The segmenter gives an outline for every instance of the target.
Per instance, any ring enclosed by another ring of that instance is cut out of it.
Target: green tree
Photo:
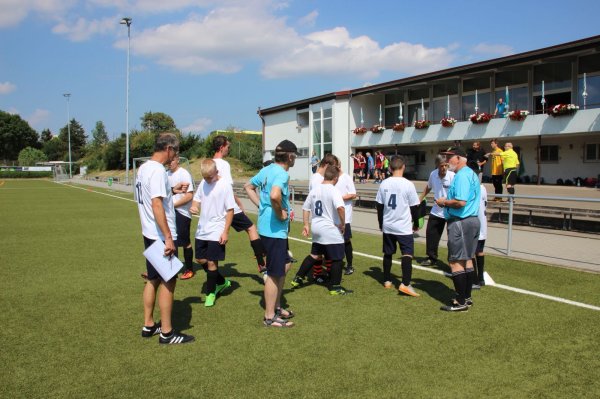
[[[43,162],[47,161],[47,157],[46,157],[45,153],[38,149],[30,147],[27,147],[19,152],[18,158],[18,162],[20,166],[34,166],[38,162]]]
[[[95,127],[92,131],[92,135],[93,139],[92,143],[93,147],[100,147],[108,143],[109,141],[108,133],[107,133],[104,125],[102,121],[97,121]]]
[[[106,169],[110,170],[121,169],[125,169],[125,134],[123,134],[119,137],[107,144],[104,154],[104,160]]]
[[[53,137],[52,133],[51,133],[50,129],[47,128],[43,130],[41,134],[41,140],[42,144],[44,144],[50,141]]]
[[[71,153],[72,161],[78,160],[83,157],[87,137],[83,128],[73,117],[70,122],[70,133]],[[59,138],[63,145],[65,150],[65,154],[68,154],[68,145],[69,139],[68,137],[69,133],[68,128],[69,127],[65,126],[60,129]]]
[[[64,159],[65,149],[61,140],[57,137],[53,137],[52,139],[44,143],[42,149],[48,160],[53,161],[60,161]]]
[[[0,110],[0,159],[7,160],[13,160],[17,159],[19,152],[26,147],[31,147],[36,148],[40,146],[38,133],[30,127],[28,123],[22,119],[19,115],[13,115]]]
[[[141,116],[141,125],[143,130],[151,132],[155,134],[171,131],[176,131],[177,129],[174,121],[172,117],[164,113],[160,112],[146,112],[142,118]]]

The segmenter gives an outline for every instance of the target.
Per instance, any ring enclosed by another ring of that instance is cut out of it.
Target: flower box
[[[368,130],[364,127],[358,127],[353,130],[354,135],[355,134],[358,135],[362,135],[366,133],[367,131]]]
[[[480,124],[487,123],[492,119],[492,115],[488,113],[482,112],[484,113],[479,113],[471,114],[469,118],[472,123],[475,124]]]
[[[406,124],[404,123],[397,123],[393,125],[392,129],[396,132],[401,132],[405,130]]]
[[[381,126],[377,124],[370,128],[370,130],[374,133],[380,133],[384,132],[385,128],[384,126]]]
[[[525,119],[529,113],[528,111],[522,110],[515,110],[508,112],[508,117],[510,120],[517,121],[521,121]]]
[[[572,104],[559,104],[549,108],[547,112],[548,114],[553,116],[553,117],[565,115],[571,115],[575,113],[580,108],[576,105]]]
[[[431,124],[432,123],[428,120],[416,120],[414,124],[415,129],[427,129]]]
[[[443,118],[440,122],[443,127],[453,127],[457,122],[457,120],[451,117],[447,117],[449,118]]]

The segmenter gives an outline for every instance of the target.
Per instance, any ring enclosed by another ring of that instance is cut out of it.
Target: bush
[[[6,171],[2,170],[4,171],[0,171],[0,178],[41,178],[52,177],[53,175],[52,171],[36,171],[32,172],[22,171]]]
[[[37,162],[46,162],[47,158],[45,154],[41,150],[30,147],[27,147],[19,152],[18,158],[18,162],[20,166],[35,166]]]

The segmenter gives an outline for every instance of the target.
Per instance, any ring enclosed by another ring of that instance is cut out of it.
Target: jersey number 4
[[[396,196],[396,194],[391,194],[388,201],[387,206],[392,209],[395,210],[397,205]]]

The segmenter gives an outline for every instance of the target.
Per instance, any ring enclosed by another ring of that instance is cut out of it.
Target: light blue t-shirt
[[[453,218],[464,218],[478,215],[480,199],[480,185],[478,176],[473,171],[470,167],[465,166],[456,173],[448,191],[447,200],[459,200],[467,202],[464,207],[456,209],[447,207],[444,208],[444,214],[446,219]]]
[[[259,197],[260,201],[259,206],[258,229],[260,235],[268,237],[284,239],[288,237],[288,228],[289,220],[282,221],[273,215],[273,211],[270,198],[270,193],[273,186],[277,186],[281,188],[282,196],[282,209],[287,210],[289,216],[289,187],[288,189],[289,174],[279,165],[274,163],[258,171],[260,172],[250,179],[250,183],[259,188]]]

